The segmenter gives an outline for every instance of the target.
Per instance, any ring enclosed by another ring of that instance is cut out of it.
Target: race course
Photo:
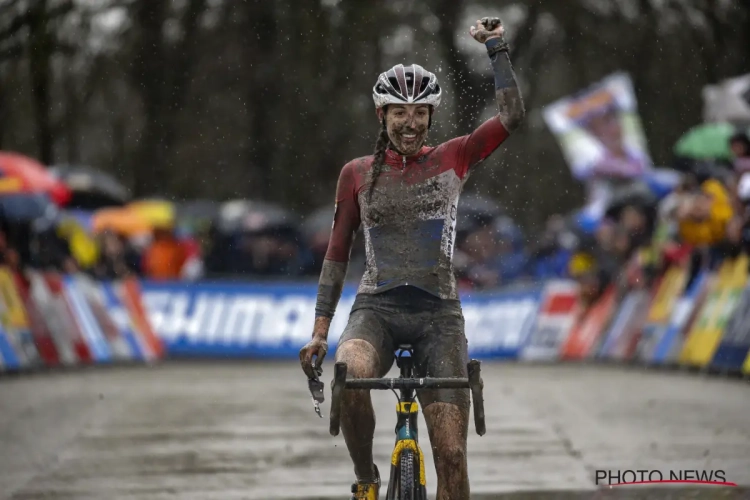
[[[174,362],[152,367],[101,368],[0,378],[0,500],[54,499],[109,500],[220,499],[224,500],[345,499],[354,475],[342,437],[328,435],[328,400],[324,406],[324,420],[315,415],[304,378],[297,363],[248,361],[226,363]],[[668,486],[648,493],[643,486],[597,490],[594,483],[595,470],[674,470],[725,471],[726,480],[750,487],[750,385],[745,381],[674,372],[584,365],[541,366],[484,362],[483,367],[488,434],[480,438],[470,429],[469,456],[472,499],[674,498],[750,498],[747,489],[711,486],[687,490]],[[377,418],[375,457],[382,473],[387,467],[393,443],[395,397],[389,391],[374,394]],[[428,491],[434,499],[436,480],[426,432],[422,432],[422,446],[428,457]],[[331,359],[325,364],[326,398],[330,398]]]

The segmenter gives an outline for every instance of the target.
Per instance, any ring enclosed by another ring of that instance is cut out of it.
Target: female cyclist
[[[366,248],[366,267],[346,328],[337,344],[336,361],[347,362],[350,377],[382,377],[390,370],[398,344],[413,345],[416,376],[465,377],[468,357],[463,317],[452,266],[457,203],[462,188],[473,168],[489,156],[518,127],[524,116],[524,107],[508,55],[508,47],[499,18],[484,18],[469,29],[471,37],[486,46],[494,73],[498,114],[469,134],[433,147],[424,146],[434,110],[440,103],[442,90],[435,75],[418,65],[397,65],[380,75],[373,89],[373,99],[381,127],[373,155],[353,160],[344,166],[338,180],[333,228],[320,279],[312,340],[300,351],[300,362],[309,378],[320,368],[326,352],[329,326],[342,292],[355,233],[362,224]],[[466,448],[470,402],[468,390],[426,390],[418,393],[428,430],[438,477],[437,500],[469,500]],[[377,500],[381,481],[371,454],[375,422],[369,391],[345,391],[341,409],[341,425],[357,479],[352,487],[353,499]]]

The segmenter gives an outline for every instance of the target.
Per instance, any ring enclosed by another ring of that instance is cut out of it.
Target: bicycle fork
[[[415,483],[414,490],[416,494],[414,500],[427,500],[426,489],[425,458],[418,443],[418,424],[419,406],[417,402],[408,400],[412,399],[410,394],[404,394],[401,401],[397,402],[397,424],[395,429],[396,441],[391,460],[391,468],[386,500],[395,500],[400,499],[399,492],[402,453],[409,449],[414,460],[412,477]]]

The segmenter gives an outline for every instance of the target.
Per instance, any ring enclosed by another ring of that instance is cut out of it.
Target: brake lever
[[[324,383],[319,378],[322,374],[322,367],[315,369],[315,376],[311,378],[308,378],[308,384],[312,397],[315,413],[321,418],[323,418],[319,405],[325,401],[324,394]]]

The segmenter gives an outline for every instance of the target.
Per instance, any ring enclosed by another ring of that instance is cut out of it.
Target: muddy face
[[[408,104],[406,105],[389,105],[385,117],[388,134],[391,142],[399,153],[407,156],[415,154],[420,150],[426,139],[427,135],[430,116],[430,111],[429,106],[425,105]]]

